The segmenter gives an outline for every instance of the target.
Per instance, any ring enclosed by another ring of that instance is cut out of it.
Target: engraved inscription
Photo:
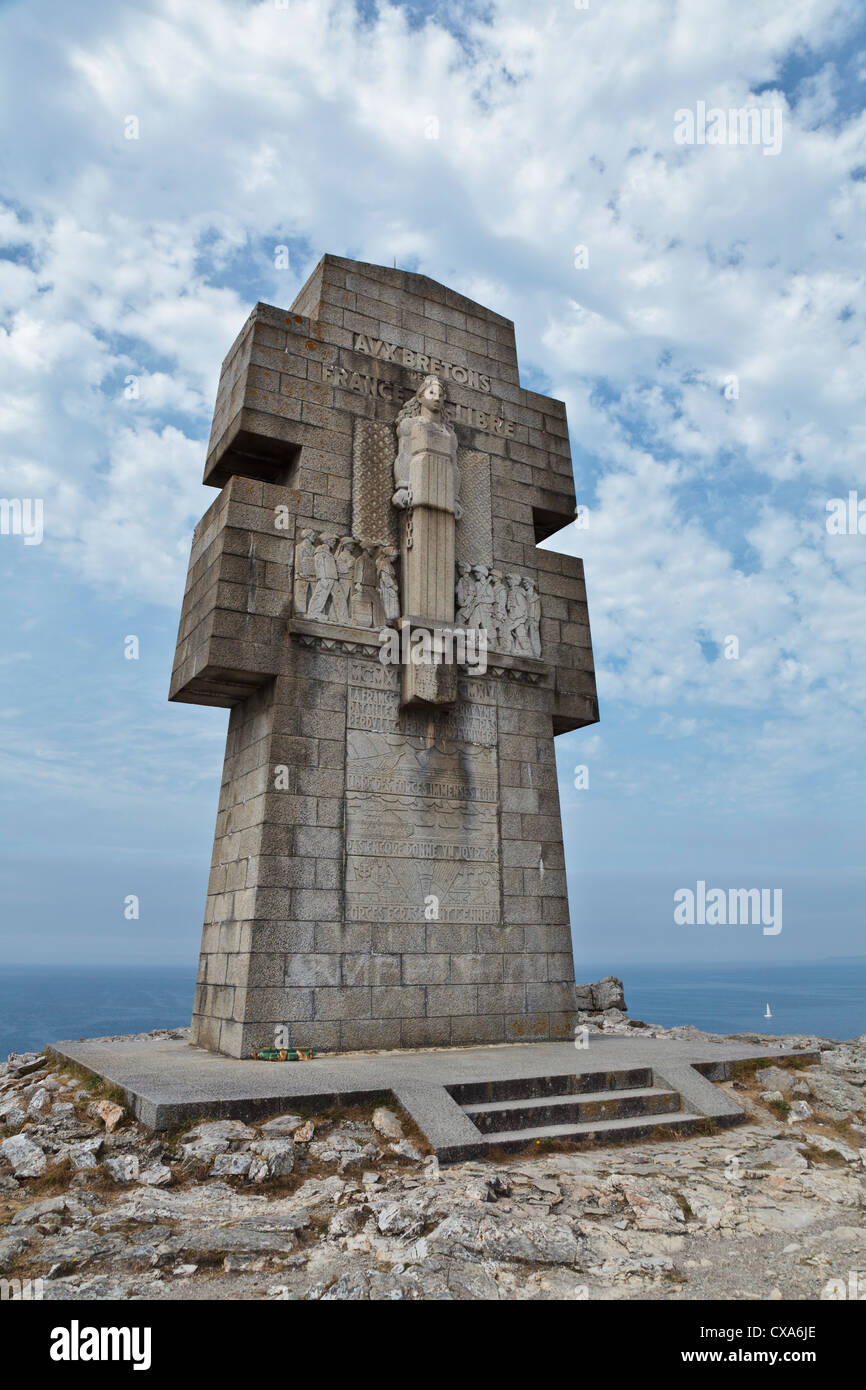
[[[346,773],[346,920],[389,923],[435,921],[469,924],[500,921],[499,836],[497,814],[498,783],[495,706],[460,703],[453,711],[419,714],[401,709],[397,690],[379,687],[379,676],[372,686],[350,685]],[[353,670],[374,663],[355,662]]]
[[[426,374],[437,374],[460,385],[489,394],[491,388],[490,377],[473,369],[432,357],[405,347],[375,339],[359,333],[355,337],[352,350]]]
[[[348,921],[403,922],[410,923],[430,920],[426,915],[425,900],[432,896],[439,899],[436,921],[456,923],[497,923],[500,919],[498,865],[483,866],[436,861],[423,865],[416,861],[393,858],[374,859],[368,856],[354,856],[347,859],[346,880],[346,917]]]
[[[497,797],[497,768],[495,750],[479,746],[462,749],[458,760],[444,768],[435,748],[431,750],[426,742],[418,738],[408,739],[400,735],[349,729],[347,733],[347,766],[346,785],[348,791],[427,797],[463,802],[474,801],[495,802]]]
[[[349,686],[347,726],[353,728],[427,738],[431,743],[444,740],[462,740],[475,745],[495,746],[497,727],[495,707],[491,705],[458,703],[452,710],[437,712],[418,711],[401,709],[399,693],[390,691]]]
[[[378,661],[364,660],[354,660],[350,663],[349,674],[349,684],[399,692],[400,681],[398,669],[392,666],[387,666]]]
[[[371,799],[364,794],[348,792],[347,796],[346,819],[346,846],[348,854],[365,854],[415,859],[456,859],[471,862],[498,862],[498,841],[495,805],[491,803],[455,808],[446,801],[432,797],[386,794]]]
[[[487,704],[496,704],[498,697],[498,687],[496,682],[488,680],[483,680],[477,677],[471,677],[458,680],[458,699]]]

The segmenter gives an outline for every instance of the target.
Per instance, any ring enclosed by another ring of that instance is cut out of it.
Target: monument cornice
[[[305,645],[318,644],[327,649],[342,648],[353,654],[363,653],[378,658],[381,647],[377,631],[329,622],[319,622],[297,617],[289,617],[285,620],[286,630]],[[505,676],[530,683],[553,686],[554,678],[551,669],[544,661],[491,650],[488,652],[486,669],[475,672],[469,663],[456,663],[462,678],[481,680],[488,676],[499,677]],[[429,620],[414,619],[412,625],[417,627],[430,626]]]

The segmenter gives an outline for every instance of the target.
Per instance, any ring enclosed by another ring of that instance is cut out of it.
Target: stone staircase
[[[469,1082],[446,1085],[446,1089],[480,1134],[482,1148],[516,1151],[547,1141],[612,1143],[640,1139],[651,1135],[659,1138],[694,1129],[704,1118],[697,1112],[685,1109],[679,1091],[657,1084],[651,1067],[641,1067],[622,1070]]]

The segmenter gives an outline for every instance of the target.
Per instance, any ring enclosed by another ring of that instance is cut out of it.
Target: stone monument
[[[192,1041],[237,1058],[277,1043],[330,1051],[566,1038],[574,1028],[576,1005],[553,736],[598,720],[582,562],[536,546],[575,517],[575,499],[564,405],[520,386],[512,322],[424,276],[327,255],[321,260],[289,311],[258,303],[223,364],[203,481],[220,491],[195,531],[169,698],[231,708],[193,1018]]]

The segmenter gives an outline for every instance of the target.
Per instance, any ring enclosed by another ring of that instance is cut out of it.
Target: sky
[[[637,962],[777,962],[864,954],[865,536],[856,529],[856,503],[865,498],[863,386],[866,23],[859,0],[767,0],[754,7],[695,0],[385,3],[345,0],[92,0],[85,6],[0,0],[0,101],[6,133],[0,156],[0,497],[42,500],[41,541],[8,523],[0,537],[5,642],[0,654],[0,963],[193,964],[197,955],[228,711],[166,703],[192,528],[215,494],[200,481],[221,360],[256,300],[287,307],[323,252],[419,271],[515,320],[523,385],[566,401],[582,521],[546,543],[585,558],[601,723],[556,740],[578,979]],[[782,929],[675,922],[675,894],[698,885],[782,892]],[[702,113],[754,107],[767,118],[749,141],[697,139]],[[828,530],[833,501],[855,495],[854,533]],[[123,915],[133,893],[141,916]]]

